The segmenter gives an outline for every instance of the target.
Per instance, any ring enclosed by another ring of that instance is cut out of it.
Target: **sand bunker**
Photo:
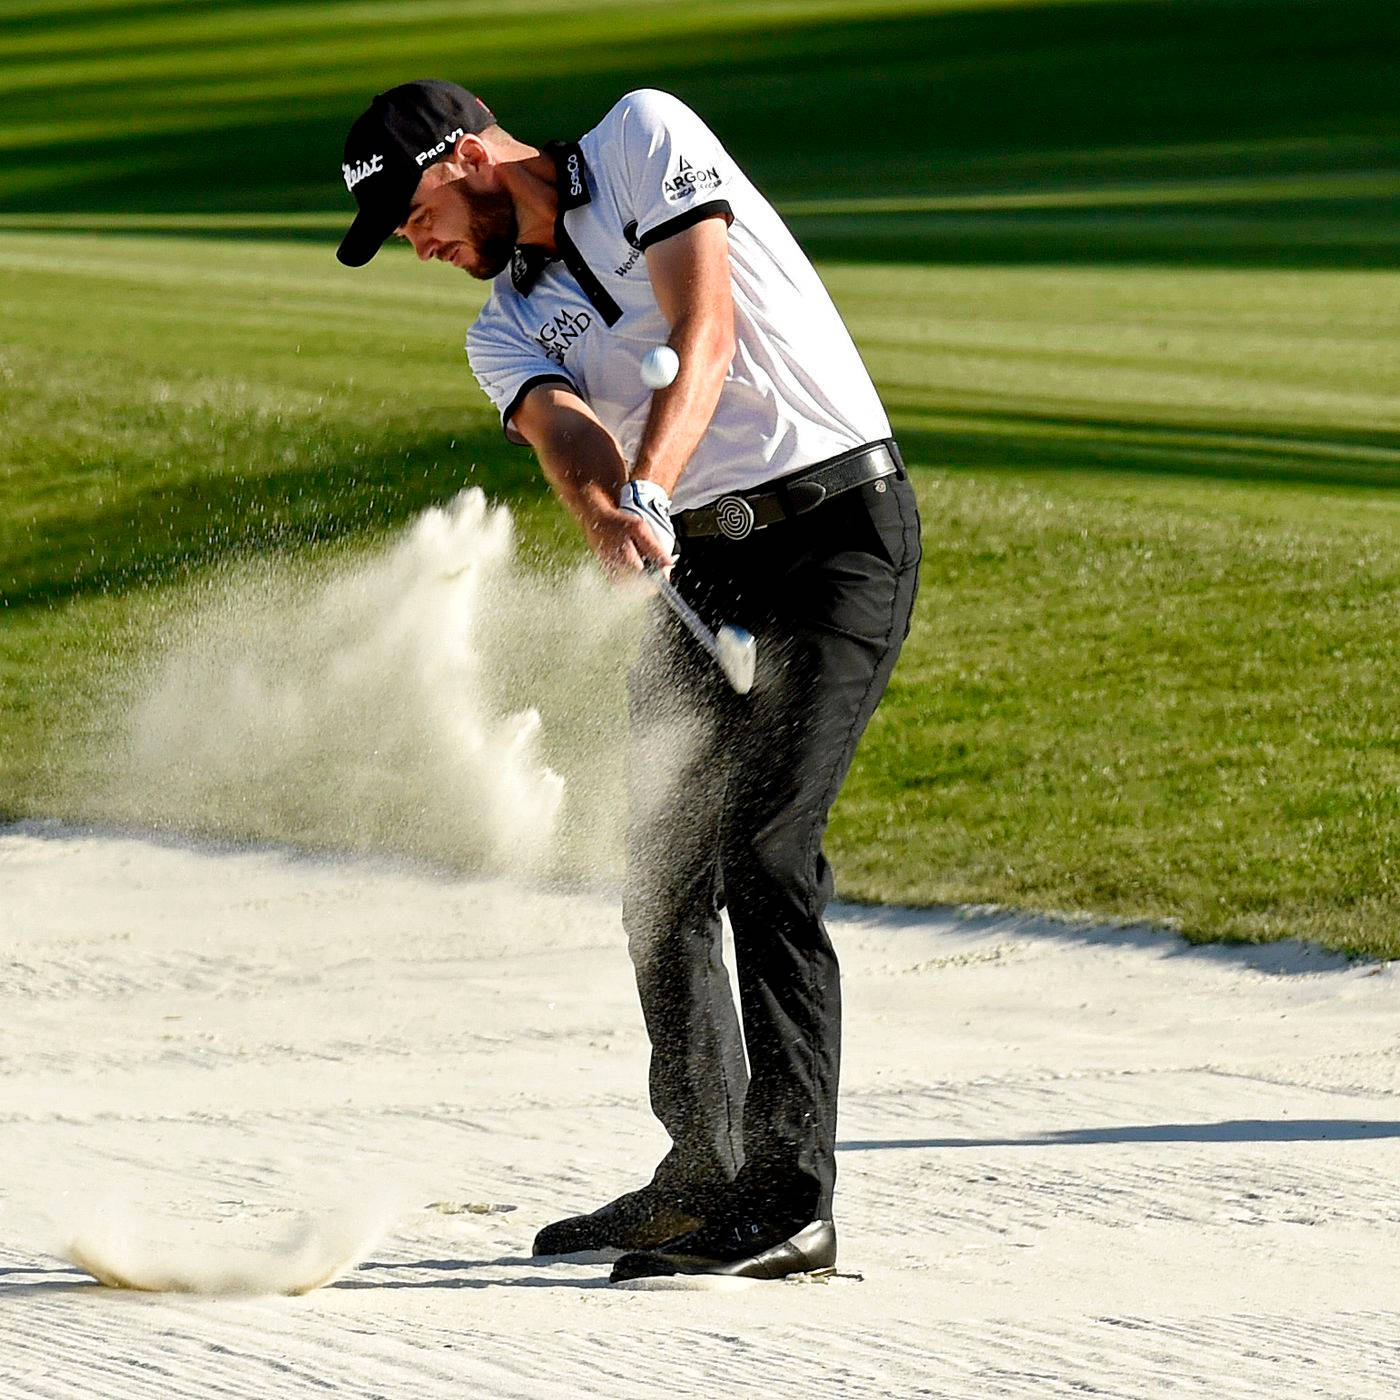
[[[639,1183],[663,1149],[645,1106],[646,1045],[614,902],[515,882],[450,879],[373,860],[335,860],[27,827],[1,832],[0,1081],[0,1396],[274,1394],[750,1397],[767,1394],[990,1396],[1392,1396],[1400,1325],[1400,1212],[1393,1181],[1400,1122],[1400,985],[1395,972],[1295,947],[1191,949],[1175,937],[994,915],[839,911],[831,924],[845,972],[846,1023],[837,1209],[843,1279],[702,1290],[612,1288],[606,1260],[539,1263],[528,1252],[539,1225]],[[80,1204],[114,1181],[138,1184],[147,1202],[86,1259],[149,1287],[289,1292],[339,1265],[369,1237],[327,1227],[327,1211],[392,1186],[403,1206],[358,1267],[308,1298],[194,1299],[101,1290],[55,1253],[55,1221],[72,1240]],[[171,1254],[152,1252],[160,1221],[173,1222]],[[316,1226],[301,1240],[289,1232],[299,1208]]]

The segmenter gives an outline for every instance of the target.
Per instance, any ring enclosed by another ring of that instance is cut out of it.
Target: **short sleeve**
[[[709,217],[722,216],[731,223],[733,216],[728,196],[736,176],[735,167],[713,133],[688,106],[669,94],[655,90],[642,90],[629,94],[620,105],[624,162],[627,175],[627,192],[637,227],[636,242],[642,250]]]
[[[579,392],[574,380],[548,354],[544,348],[511,328],[490,318],[488,307],[468,331],[465,345],[469,364],[476,380],[496,408],[506,437],[516,443],[523,442],[510,428],[510,419],[530,391],[543,383],[559,383]]]

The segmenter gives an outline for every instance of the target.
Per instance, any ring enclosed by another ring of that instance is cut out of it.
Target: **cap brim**
[[[337,257],[342,264],[352,267],[359,267],[368,263],[391,236],[401,221],[380,211],[374,212],[362,209],[356,216],[338,248]]]

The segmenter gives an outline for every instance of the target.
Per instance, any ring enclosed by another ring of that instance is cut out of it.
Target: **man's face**
[[[415,194],[408,217],[396,233],[411,242],[420,260],[443,260],[481,280],[493,279],[508,266],[518,235],[518,222],[510,195],[499,189],[470,189],[471,180],[445,178],[434,168],[428,170]]]

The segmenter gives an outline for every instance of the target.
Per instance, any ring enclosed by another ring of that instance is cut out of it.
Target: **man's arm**
[[[511,417],[511,425],[535,451],[547,480],[582,526],[591,549],[611,572],[623,574],[641,569],[648,560],[665,570],[672,561],[639,515],[618,509],[618,496],[628,477],[619,443],[579,396],[563,384],[542,384],[529,392]]]
[[[669,342],[682,363],[674,383],[655,393],[632,478],[653,481],[670,493],[710,421],[734,353],[733,308],[728,258],[727,224],[715,216],[660,242],[645,253],[657,303],[672,330]],[[619,493],[628,480],[624,457],[614,437],[579,396],[562,384],[546,383],[530,391],[511,417],[510,427],[534,449],[547,479],[584,529],[590,547],[612,572],[636,571],[650,560],[665,571],[672,560],[638,514],[618,509]]]
[[[654,295],[671,332],[668,343],[680,359],[680,369],[672,385],[655,392],[633,471],[634,479],[652,480],[671,495],[690,457],[710,423],[735,350],[734,321],[726,220],[717,214],[648,248],[645,254]]]

